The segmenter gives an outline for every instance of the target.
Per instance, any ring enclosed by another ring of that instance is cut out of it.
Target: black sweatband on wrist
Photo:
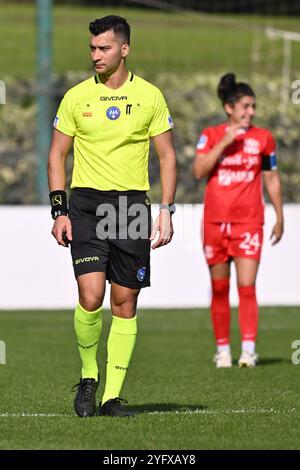
[[[55,190],[57,191],[52,191],[49,195],[51,206],[51,214],[53,218],[55,218],[55,214],[58,213],[67,215],[69,211],[68,212],[67,196],[66,192],[62,190]]]

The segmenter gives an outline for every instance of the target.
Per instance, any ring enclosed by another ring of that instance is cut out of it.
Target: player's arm
[[[284,229],[284,221],[282,199],[281,185],[279,173],[277,170],[271,170],[269,171],[263,171],[263,175],[264,181],[267,191],[269,198],[274,208],[276,215],[276,222],[272,230],[271,234],[270,239],[272,239],[272,245],[278,243],[282,237]]]
[[[54,191],[65,191],[66,173],[65,167],[67,155],[73,141],[73,137],[67,135],[55,129],[54,130],[48,160],[48,180],[50,193]],[[65,234],[68,240],[72,241],[72,232],[71,223],[67,215],[61,215],[56,218],[51,232],[59,244],[63,246],[67,246],[66,242],[63,239]]]
[[[173,142],[172,131],[170,130],[153,137],[154,146],[159,159],[161,188],[162,197],[161,202],[163,204],[173,204],[175,196],[177,176],[176,155]],[[169,210],[165,209],[161,209],[159,215],[154,223],[151,235],[150,240],[154,240],[158,232],[159,233],[159,237],[152,247],[154,249],[167,244],[171,241],[173,234],[172,216]]]
[[[237,124],[230,127],[227,131],[224,136],[212,149],[205,153],[197,151],[193,167],[193,171],[195,178],[199,180],[206,176],[210,173],[217,163],[219,159],[223,153],[226,147],[230,145],[234,141],[238,131],[241,126]]]

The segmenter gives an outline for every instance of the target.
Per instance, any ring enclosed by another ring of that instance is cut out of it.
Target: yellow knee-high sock
[[[82,378],[93,378],[98,381],[98,369],[96,356],[97,352],[99,339],[102,327],[102,320],[101,316],[102,310],[102,306],[93,312],[86,311],[79,303],[75,311],[74,320],[74,324],[80,356],[82,363]]]
[[[102,403],[103,404],[108,400],[114,398],[119,397],[120,392],[126,375],[130,360],[136,342],[137,326],[137,318],[136,316],[130,319],[113,316],[110,332],[107,344],[107,356],[106,383]]]

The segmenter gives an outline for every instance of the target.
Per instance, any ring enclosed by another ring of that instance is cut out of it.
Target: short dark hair
[[[92,22],[90,22],[89,26],[89,30],[93,36],[97,36],[107,31],[112,30],[114,33],[123,37],[128,45],[130,44],[130,27],[125,18],[119,16],[113,15],[109,15],[100,19],[96,19]]]
[[[217,90],[218,96],[222,102],[224,106],[227,103],[232,104],[236,103],[240,99],[245,96],[255,97],[255,94],[252,88],[246,83],[240,82],[236,82],[235,74],[231,73],[227,73],[221,77]]]

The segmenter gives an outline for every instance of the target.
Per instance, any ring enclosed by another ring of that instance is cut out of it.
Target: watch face
[[[164,209],[168,210],[171,214],[175,213],[176,209],[176,208],[175,204],[160,204],[160,209]]]
[[[169,206],[170,213],[173,214],[176,212],[176,208],[175,204],[173,204]]]

